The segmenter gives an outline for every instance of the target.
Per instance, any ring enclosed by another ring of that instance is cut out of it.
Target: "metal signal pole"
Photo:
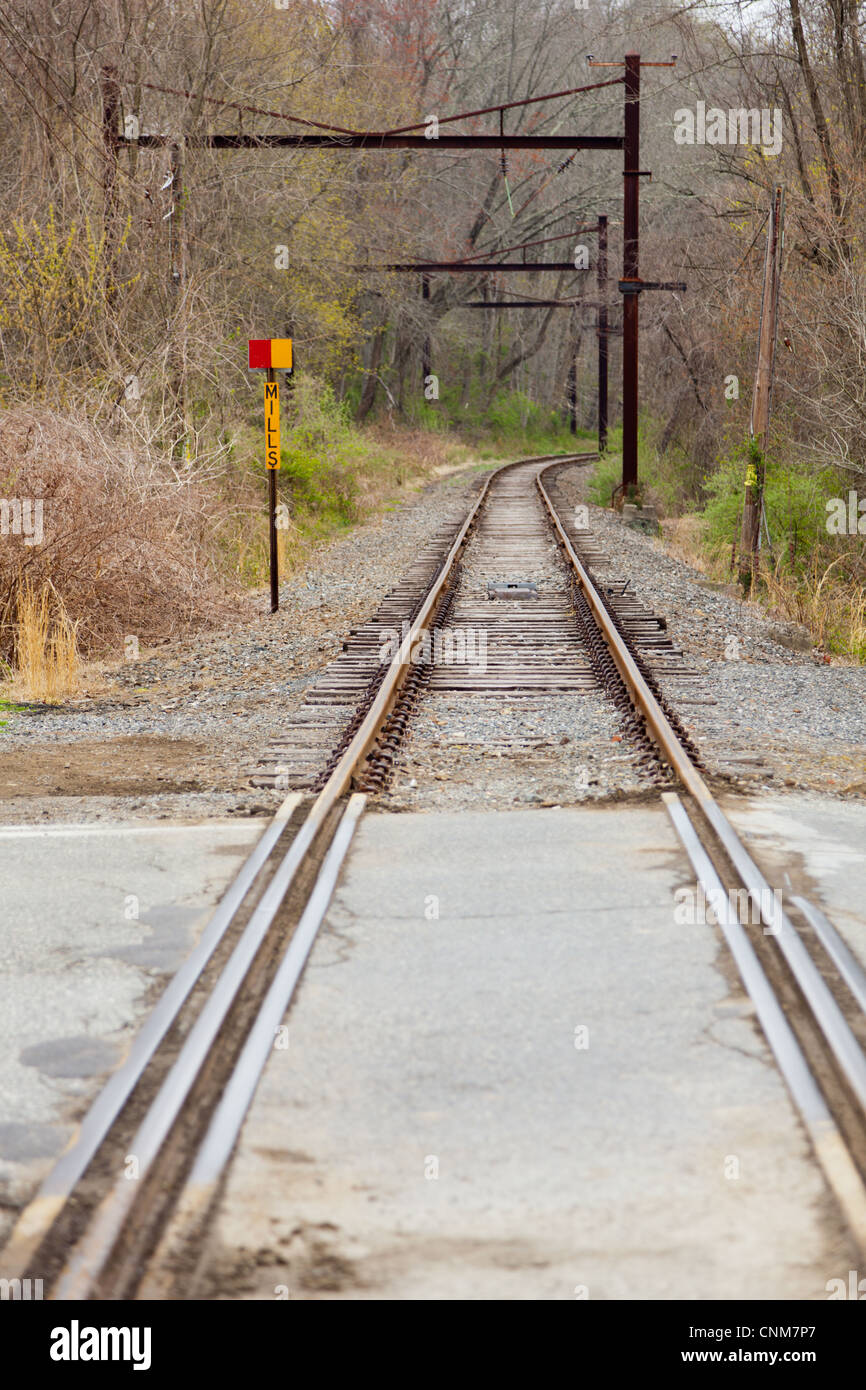
[[[621,62],[597,62],[587,54],[589,67],[624,67],[623,78],[495,106],[446,118],[450,121],[500,112],[499,134],[439,135],[432,141],[429,130],[419,135],[417,125],[398,131],[345,131],[332,128],[320,132],[285,135],[233,133],[191,134],[185,138],[188,147],[232,150],[295,149],[315,148],[372,152],[390,149],[413,149],[438,152],[455,149],[470,149],[490,151],[544,149],[581,150],[623,150],[624,206],[623,275],[618,287],[624,298],[623,355],[623,492],[637,488],[638,372],[638,297],[644,290],[686,290],[683,282],[652,282],[639,279],[639,232],[640,124],[640,54],[632,52]],[[623,135],[514,135],[503,131],[501,117],[505,109],[616,84],[623,81],[625,90]],[[410,265],[364,266],[363,271],[461,272],[475,274],[483,268],[495,272],[573,270],[571,262],[488,262],[482,267],[475,256],[462,262],[415,262]],[[170,135],[148,133],[135,138],[138,148],[157,148],[172,143]],[[599,409],[599,431],[606,444],[606,413]],[[642,64],[653,67],[675,67],[676,56],[669,61]],[[132,143],[126,137],[113,135],[111,143]],[[146,83],[151,89],[170,93],[175,90]],[[600,358],[605,346],[604,333],[599,332]],[[179,91],[173,94],[190,97],[191,93]]]
[[[427,386],[427,381],[432,372],[432,360],[431,343],[427,305],[430,299],[430,279],[428,274],[423,274],[421,282],[422,296],[425,306],[425,322],[423,327],[424,335],[422,350],[422,369],[423,387]]]
[[[598,392],[598,448],[600,453],[605,453],[607,446],[608,412],[608,319],[607,296],[607,217],[602,215],[598,218],[599,230],[597,270],[597,282],[599,303],[597,312],[598,358],[597,388]]]
[[[623,274],[623,409],[622,490],[624,498],[637,487],[638,477],[638,336],[639,314],[639,220],[640,136],[640,54],[632,52],[625,55],[625,105],[623,177],[624,181]]]

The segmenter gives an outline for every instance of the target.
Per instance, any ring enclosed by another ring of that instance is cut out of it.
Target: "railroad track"
[[[0,1260],[4,1278],[41,1278],[48,1296],[61,1299],[193,1298],[206,1255],[209,1224],[238,1134],[323,918],[368,795],[385,786],[399,760],[402,741],[427,691],[469,692],[494,699],[557,699],[603,689],[619,712],[624,740],[657,786],[739,972],[831,1189],[855,1239],[866,1252],[866,975],[824,916],[802,897],[784,908],[728,821],[701,769],[698,755],[655,682],[661,671],[692,676],[658,618],[643,607],[623,580],[595,577],[603,558],[586,529],[563,506],[554,481],[560,467],[594,459],[588,454],[507,464],[484,482],[464,518],[436,538],[373,618],[348,637],[343,659],[326,672],[284,740],[270,750],[254,777],[263,786],[294,779],[292,788],[212,916],[196,948],[170,982],[121,1065],[92,1105],[66,1150],[18,1221]],[[488,636],[485,666],[435,659],[437,633],[444,650],[466,652],[470,632],[481,628]],[[415,660],[424,640],[432,644],[434,661]],[[386,630],[400,634],[387,658]],[[742,924],[744,903],[754,921]]]

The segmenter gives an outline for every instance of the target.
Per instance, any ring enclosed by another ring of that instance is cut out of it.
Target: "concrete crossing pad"
[[[212,1294],[258,1298],[825,1299],[827,1280],[846,1275],[851,1253],[789,1099],[713,926],[677,924],[674,891],[693,880],[661,804],[638,805],[497,813],[367,814],[360,826],[341,882],[245,1126],[216,1228]]]
[[[195,944],[213,908],[262,831],[261,820],[219,822],[20,825],[0,826],[0,1240],[6,1237],[18,1209],[30,1199],[105,1081],[122,1059],[158,994]]]

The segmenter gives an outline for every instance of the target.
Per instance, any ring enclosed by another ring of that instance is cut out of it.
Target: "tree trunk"
[[[356,421],[360,423],[365,419],[370,412],[375,402],[378,386],[378,373],[381,364],[386,326],[382,325],[376,329],[371,342],[369,362],[362,392],[356,415]]]

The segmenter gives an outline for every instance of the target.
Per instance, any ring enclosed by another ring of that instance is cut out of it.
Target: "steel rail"
[[[489,477],[465,520],[433,582],[427,598],[403,642],[368,713],[312,807],[291,846],[262,897],[129,1147],[136,1156],[140,1181],[147,1176],[192,1087],[243,982],[247,972],[301,866],[334,806],[346,791],[356,770],[375,738],[408,669],[412,647],[442,591],[456,557],[486,497],[491,482]],[[89,1295],[136,1201],[138,1186],[120,1177],[100,1204],[82,1240],[71,1255],[58,1284],[58,1299],[84,1299]]]
[[[669,815],[726,939],[746,991],[753,1002],[764,1033],[808,1133],[820,1165],[852,1232],[862,1249],[866,1249],[866,1189],[804,1054],[741,923],[731,906],[723,885],[679,797],[674,793],[662,793]]]
[[[713,801],[711,790],[692,763],[660,704],[646,683],[629,649],[612,620],[604,603],[565,530],[543,482],[543,476],[556,465],[552,463],[538,473],[536,481],[542,500],[563,548],[575,572],[577,580],[610,651],[619,672],[637,708],[642,714],[650,734],[666,761],[682,784],[702,805]]]
[[[274,1023],[279,1024],[282,1013],[274,1020],[274,1001],[282,998],[281,985],[297,961],[297,972],[291,979],[291,990],[300,974],[319,925],[324,915],[342,862],[365,802],[363,796],[351,797],[298,926],[293,931],[283,964],[272,983],[208,1129],[196,1166],[196,1173],[226,1135],[230,1140],[224,1159],[228,1159],[274,1037]],[[241,958],[240,966],[230,973],[230,962],[192,1031],[201,1034],[193,1042],[186,1064],[172,1070],[130,1146],[139,1163],[140,1180],[146,1176],[177,1117],[227,1011],[220,987],[236,992],[263,937],[263,932],[254,934],[255,948]],[[59,1281],[55,1297],[61,1300],[87,1299],[102,1272],[138,1194],[134,1184],[121,1178],[99,1207],[82,1242],[75,1248]],[[287,891],[282,880],[272,883],[260,907],[263,922],[269,927]],[[293,859],[299,866],[313,842],[308,837]],[[266,1052],[261,1056],[263,1027],[267,1030]]]
[[[714,800],[702,808],[706,816],[752,900],[759,906],[766,933],[774,939],[862,1109],[866,1114],[866,1060],[858,1042],[794,926],[719,806]]]
[[[144,1179],[175,1122],[283,900],[334,807],[349,788],[355,772],[371,748],[409,670],[413,647],[437,604],[454,565],[497,477],[509,470],[530,463],[589,461],[594,451],[517,460],[493,470],[486,480],[430,585],[427,596],[391,663],[373,704],[316,800],[260,899],[130,1146],[139,1161],[139,1184],[119,1179],[101,1203],[60,1278],[60,1298],[86,1298],[127,1218]],[[169,983],[130,1049],[129,1056],[95,1099],[69,1145],[20,1216],[3,1252],[4,1263],[23,1273],[38,1250],[182,1008],[270,856],[301,796],[295,793],[287,797],[220,902],[192,953]]]
[[[772,934],[852,1090],[866,1114],[866,1059],[858,1042],[795,929],[707,785],[693,765],[653,692],[649,688],[562,526],[539,474],[537,483],[543,499],[576,572],[579,583],[607,643],[616,664],[659,749],[683,786],[693,795],[754,902],[758,904],[768,932]]]
[[[171,1285],[172,1253],[181,1246],[191,1231],[208,1215],[259,1082],[274,1045],[274,1039],[292,999],[327,909],[367,799],[363,793],[356,793],[350,797],[307,904],[265,998],[230,1079],[224,1091],[156,1251],[139,1296],[145,1300],[166,1297]]]
[[[866,1014],[866,974],[860,964],[824,913],[805,898],[797,896],[791,900],[801,911],[835,965],[847,987],[862,1009]]]
[[[694,765],[644,677],[567,534],[543,482],[552,468],[597,457],[590,452],[514,461],[490,473],[443,560],[371,706],[270,881],[130,1146],[139,1161],[139,1184],[118,1180],[101,1202],[61,1273],[54,1297],[78,1300],[92,1295],[129,1218],[143,1180],[152,1169],[298,870],[375,742],[409,672],[412,650],[435,610],[496,478],[528,463],[543,464],[535,480],[545,508],[622,679],[661,754],[701,810],[783,954],[847,1082],[866,1110],[866,1058],[801,940]],[[177,1237],[201,1221],[212,1205],[272,1045],[273,1031],[289,1005],[325,912],[365,801],[352,796],[327,851],[320,873],[197,1151],[192,1168],[164,1228],[145,1286],[157,1298],[170,1278],[161,1266]],[[19,1220],[6,1250],[22,1273],[116,1118],[269,857],[300,797],[286,799],[219,905],[194,952],[173,978],[136,1040],[127,1059],[94,1102],[74,1139]],[[825,1175],[858,1241],[866,1248],[866,1188],[751,944],[732,910],[723,905],[716,915],[783,1076],[800,1112]],[[724,888],[708,853],[678,796],[664,796],[672,820],[705,892],[724,895]],[[800,906],[861,1005],[866,988],[863,972],[830,924],[807,903]]]
[[[595,457],[594,452],[514,461],[490,473],[443,560],[369,710],[266,889],[130,1147],[139,1159],[141,1179],[149,1172],[196,1079],[255,956],[300,867],[376,739],[409,670],[412,650],[435,610],[496,477],[528,463],[546,464],[535,477],[540,496],[622,679],[661,754],[700,809],[782,953],[844,1077],[866,1111],[866,1058],[801,940],[696,768],[646,681],[567,534],[543,482],[552,468]],[[332,841],[315,886],[200,1145],[190,1173],[160,1241],[158,1254],[170,1249],[174,1235],[200,1220],[212,1204],[272,1045],[274,1022],[283,1017],[304,967],[363,807],[363,797],[352,797]],[[866,1189],[791,1027],[735,914],[723,904],[716,915],[781,1071],[813,1143],[818,1160],[856,1238],[866,1248]],[[103,1200],[60,1277],[56,1298],[87,1298],[93,1291],[131,1212],[139,1185],[119,1180]],[[705,845],[677,796],[664,796],[673,823],[708,897],[725,893]],[[862,1002],[863,973],[829,923],[817,924],[803,908],[857,998]],[[253,853],[261,868],[288,817],[290,799]],[[249,860],[220,905],[223,934],[230,917],[226,903],[241,882],[254,880]],[[158,1266],[148,1278],[151,1291],[162,1288],[164,1278]],[[213,920],[207,930],[214,949]]]
[[[540,470],[536,482],[545,507],[622,678],[658,749],[685,790],[692,796],[753,903],[757,904],[766,935],[771,936],[808,1006],[837,1067],[866,1115],[866,1056],[800,936],[685,750],[652,690],[648,686],[564,528],[542,479],[555,465]],[[834,1121],[832,1135],[824,1135],[825,1117],[815,1109],[814,1095],[805,1088],[794,1064],[779,1066],[813,1139],[817,1155],[857,1239],[866,1251],[866,1189]],[[814,911],[808,917],[856,998],[863,974],[853,959],[828,922],[829,933],[816,926]],[[698,834],[684,812],[672,817],[694,865],[692,836]],[[721,889],[721,884],[702,843],[700,865],[705,876]],[[771,1031],[764,1030],[773,1052],[780,1032],[765,1008]],[[740,969],[744,952],[731,948]],[[831,1114],[822,1096],[821,1102],[828,1118]]]

